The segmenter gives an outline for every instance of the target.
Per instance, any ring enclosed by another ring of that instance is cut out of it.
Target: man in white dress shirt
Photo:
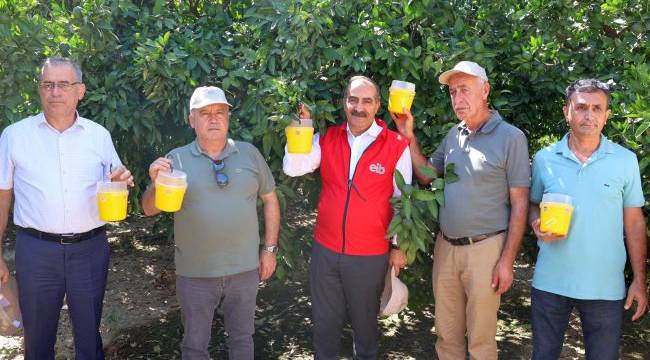
[[[406,257],[396,244],[390,243],[385,237],[392,215],[390,197],[401,196],[393,180],[393,173],[398,170],[409,184],[411,180],[412,170],[408,141],[400,135],[388,129],[384,121],[374,118],[380,107],[380,88],[370,79],[364,76],[356,76],[350,79],[344,102],[346,122],[328,128],[326,135],[314,135],[311,154],[285,154],[283,169],[288,176],[300,176],[320,168],[322,182],[310,269],[310,284],[312,300],[313,340],[316,359],[338,359],[343,323],[347,315],[352,325],[355,359],[377,359],[379,339],[377,323],[380,299],[388,266],[393,266],[397,272],[406,265]],[[300,118],[309,118],[309,111],[303,105],[300,110]]]
[[[43,112],[6,127],[0,137],[0,245],[6,229],[12,196],[15,196],[14,211],[14,223],[17,227],[15,264],[19,291],[19,300],[24,322],[25,360],[43,360],[54,359],[54,348],[60,311],[65,296],[71,319],[75,339],[76,359],[104,359],[99,330],[109,257],[109,251],[104,222],[99,220],[95,193],[96,183],[106,177],[116,181],[125,181],[133,187],[133,177],[122,164],[114,148],[109,132],[99,124],[79,116],[76,109],[85,92],[80,66],[68,58],[49,58],[43,63],[38,85]],[[9,274],[4,258],[0,256],[0,281],[7,282]]]

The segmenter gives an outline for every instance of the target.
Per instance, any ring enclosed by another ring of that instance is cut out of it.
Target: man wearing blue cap
[[[186,173],[188,185],[181,210],[174,214],[174,230],[177,297],[180,303],[184,333],[182,344],[182,358],[186,360],[206,360],[210,358],[208,348],[214,311],[219,305],[223,309],[230,359],[254,359],[253,333],[258,283],[269,278],[275,270],[280,217],[279,203],[275,191],[275,183],[270,170],[263,157],[253,145],[228,138],[230,105],[221,89],[216,87],[198,87],[190,99],[189,123],[196,133],[196,140],[187,145],[172,150],[166,157],[155,160],[148,169],[151,183],[143,196],[142,205],[146,215],[151,216],[161,212],[155,206],[155,181],[160,171],[179,169]],[[256,205],[258,197],[263,201],[265,226],[264,240],[261,249]]]

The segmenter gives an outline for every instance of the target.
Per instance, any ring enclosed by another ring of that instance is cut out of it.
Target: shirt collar
[[[80,117],[78,112],[76,112],[75,115],[75,120],[72,126],[68,129],[66,129],[66,131],[70,129],[77,128],[79,128],[84,129],[86,124],[85,123],[86,119]],[[46,126],[51,128],[54,129],[47,121],[43,112],[41,112],[37,117],[37,125],[40,126]]]
[[[611,141],[605,135],[601,134],[599,147],[596,150],[590,157],[589,162],[603,157],[607,154],[613,153],[613,146]],[[574,158],[575,156],[569,147],[568,142],[569,137],[569,133],[566,133],[561,140],[554,145],[555,149],[554,148],[555,153],[560,154],[565,157],[570,158]]]
[[[464,130],[470,133],[476,132],[479,133],[487,134],[493,131],[503,120],[499,113],[495,110],[490,110],[491,115],[487,121],[487,122],[482,125],[478,130],[473,131],[467,128],[465,121],[460,121],[462,122],[457,125],[457,129],[460,131]]]
[[[223,159],[233,153],[238,153],[239,150],[234,140],[228,138],[226,145],[222,151],[219,155],[217,160]],[[196,138],[191,145],[191,153],[196,156],[204,155],[209,157],[200,147]]]
[[[360,137],[366,135],[376,138],[381,132],[383,130],[381,126],[379,124],[378,125],[376,120],[373,120],[373,121],[370,127],[363,133],[355,137]],[[350,129],[349,124],[346,124],[346,130],[348,135],[354,137]]]

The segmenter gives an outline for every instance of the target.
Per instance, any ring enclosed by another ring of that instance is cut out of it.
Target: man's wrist
[[[509,255],[505,253],[503,253],[498,261],[505,265],[507,265],[513,268],[515,257]]]
[[[262,251],[270,253],[275,254],[279,251],[279,247],[277,245],[273,244],[274,245],[262,245],[261,248]]]

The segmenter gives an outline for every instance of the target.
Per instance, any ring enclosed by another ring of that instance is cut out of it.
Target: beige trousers
[[[435,245],[433,261],[433,288],[435,299],[435,328],[437,339],[435,346],[438,357],[442,360],[466,359],[465,342],[465,335],[467,335],[470,358],[482,360],[497,359],[497,347],[496,340],[497,314],[500,303],[500,298],[491,286],[491,281],[493,270],[500,256],[506,234],[502,233],[474,244],[462,246],[452,245],[439,234]]]

